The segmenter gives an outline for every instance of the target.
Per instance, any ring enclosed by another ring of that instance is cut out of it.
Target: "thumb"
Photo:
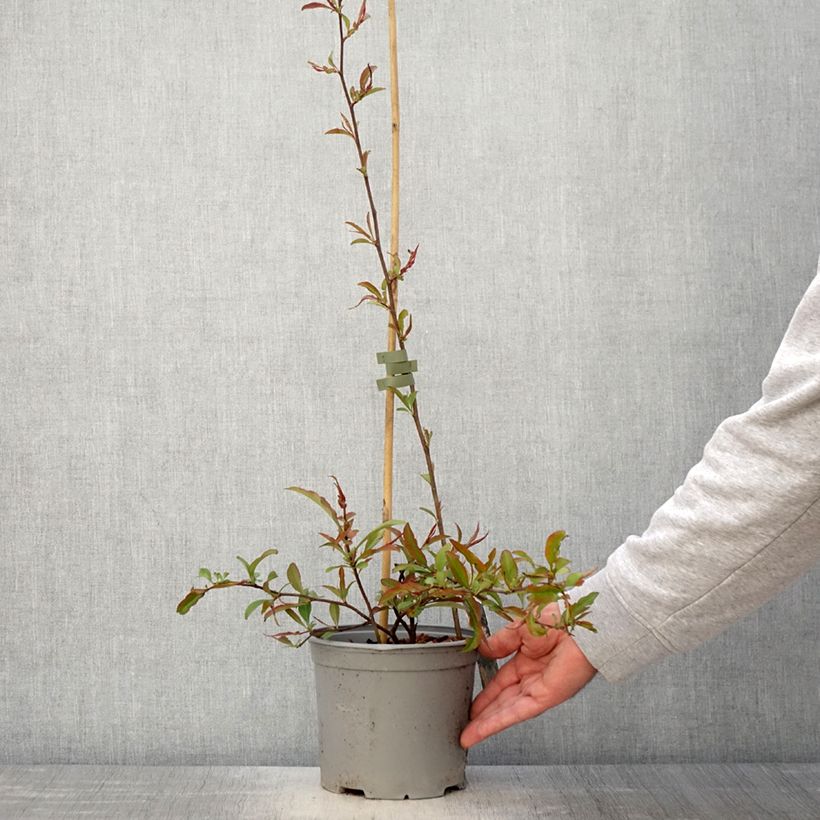
[[[487,658],[496,659],[506,657],[519,649],[522,643],[521,630],[523,626],[523,619],[518,619],[506,625],[503,629],[491,635],[479,645],[478,650],[481,655]]]

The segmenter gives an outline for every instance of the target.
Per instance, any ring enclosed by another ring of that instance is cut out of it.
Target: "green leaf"
[[[514,559],[509,550],[506,549],[502,551],[500,558],[503,572],[505,580],[509,589],[512,589],[515,585],[518,573],[517,567]]]
[[[574,613],[578,613],[591,605],[597,597],[599,593],[597,592],[593,592],[581,597],[571,605]]]
[[[283,611],[296,623],[300,626],[304,626],[302,619],[294,612],[292,607],[287,608]]]
[[[427,574],[429,567],[411,562],[406,563],[400,563],[394,564],[394,570],[408,572]]]
[[[495,606],[499,608],[503,608],[503,603],[499,595],[495,591],[489,590],[484,592],[484,597],[488,600],[492,602]]]
[[[309,624],[311,614],[312,606],[311,602],[307,602],[298,606],[298,611],[305,625],[308,626]]]
[[[523,608],[513,605],[509,605],[504,608],[505,613],[513,618],[522,620],[526,618],[527,612]]]
[[[473,634],[465,646],[465,652],[477,648],[481,640],[482,630],[480,604],[473,598],[467,598],[465,602],[466,604],[466,610]]]
[[[455,554],[450,551],[446,551],[446,561],[453,576],[459,585],[463,587],[469,587],[469,579],[464,566]]]
[[[559,552],[561,542],[567,537],[567,533],[563,530],[553,531],[547,538],[544,551],[546,560],[550,565],[554,565]]]
[[[481,633],[475,629],[472,636],[468,641],[464,648],[464,651],[467,652],[475,650],[479,645],[481,641]]]
[[[180,614],[185,614],[206,594],[204,589],[193,588],[179,603],[176,610]]]
[[[212,575],[209,569],[203,567],[199,569],[198,576],[203,578],[210,582],[214,581],[213,580]]]
[[[526,621],[530,633],[536,636],[543,636],[547,634],[547,627],[535,620],[533,613],[529,611]]]
[[[249,578],[251,581],[255,581],[255,575],[251,568],[249,564],[245,559],[238,555],[235,557],[242,563],[245,568]]]
[[[329,517],[338,525],[340,520],[333,508],[326,499],[314,491],[294,486],[292,486],[285,489],[299,493],[312,501],[322,508]]]
[[[381,299],[382,297],[381,293],[374,284],[368,281],[362,281],[356,284],[366,289],[378,299]]]
[[[530,593],[530,600],[537,604],[547,604],[555,602],[558,597],[558,593],[554,590],[537,590]]]
[[[288,567],[286,572],[287,578],[296,591],[301,592],[303,591],[302,582],[300,572],[296,564],[292,562]]]
[[[362,99],[372,94],[385,89],[384,87],[373,87],[364,93],[360,95],[359,99]]]
[[[365,550],[370,549],[376,542],[382,533],[388,528],[405,524],[405,520],[393,519],[383,522],[369,532],[362,538],[357,546],[364,546]]]
[[[424,507],[419,507],[420,510],[425,512],[431,516],[434,520],[437,520],[434,512],[428,508]]]
[[[254,574],[258,566],[264,559],[270,556],[278,554],[278,549],[271,548],[266,550],[251,562],[249,571]]]
[[[329,606],[329,614],[335,625],[338,625],[339,622],[340,610],[339,604],[335,603],[331,603]]]
[[[255,600],[248,605],[245,611],[244,616],[245,620],[248,620],[251,614],[259,607],[271,599],[259,599]]]
[[[431,482],[431,478],[429,473],[421,473],[420,476],[424,480],[429,484],[432,486]]]
[[[576,626],[579,626],[592,632],[597,633],[598,631],[591,622],[585,620],[581,620],[576,622]]]
[[[576,572],[569,575],[568,574],[562,583],[567,587],[574,587],[584,574],[580,572]]]

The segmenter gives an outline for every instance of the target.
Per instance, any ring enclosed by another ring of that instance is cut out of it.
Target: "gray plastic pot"
[[[311,637],[309,643],[314,664],[319,725],[321,787],[332,792],[363,792],[365,797],[385,799],[424,798],[442,796],[448,788],[464,788],[467,752],[459,745],[459,737],[468,720],[478,653],[463,651],[465,640],[417,644],[367,644],[373,637],[373,630],[363,627],[321,638]],[[455,634],[451,627],[418,625],[418,631],[434,636]],[[462,632],[468,639],[473,633],[465,628]]]

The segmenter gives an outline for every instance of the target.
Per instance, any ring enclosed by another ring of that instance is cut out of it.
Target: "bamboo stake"
[[[399,152],[400,148],[400,117],[399,112],[396,15],[395,0],[388,0],[388,29],[389,39],[392,146],[391,207],[390,260],[394,259],[398,251],[399,230],[400,174]],[[393,475],[394,411],[394,393],[390,390],[385,390],[383,493],[382,520],[386,521],[392,519],[393,497]],[[382,554],[381,578],[391,577],[393,548],[388,548]],[[392,322],[388,318],[387,351],[396,350],[396,333]],[[378,613],[379,621],[383,627],[387,628],[388,618],[388,609]],[[393,291],[394,299],[397,305],[397,280],[387,283]],[[385,632],[379,631],[379,637],[382,642],[386,640]],[[384,535],[385,545],[390,539],[390,534],[387,530]]]

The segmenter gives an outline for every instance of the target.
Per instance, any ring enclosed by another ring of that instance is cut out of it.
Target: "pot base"
[[[321,783],[322,788],[327,791],[338,794],[345,794],[363,797],[367,799],[382,799],[393,800],[416,799],[433,799],[442,797],[451,791],[463,790],[466,786],[466,778],[457,783],[440,787],[430,787],[430,784],[425,784],[425,788],[421,791],[413,790],[409,793],[387,793],[381,788],[378,793],[370,793],[364,789]]]

